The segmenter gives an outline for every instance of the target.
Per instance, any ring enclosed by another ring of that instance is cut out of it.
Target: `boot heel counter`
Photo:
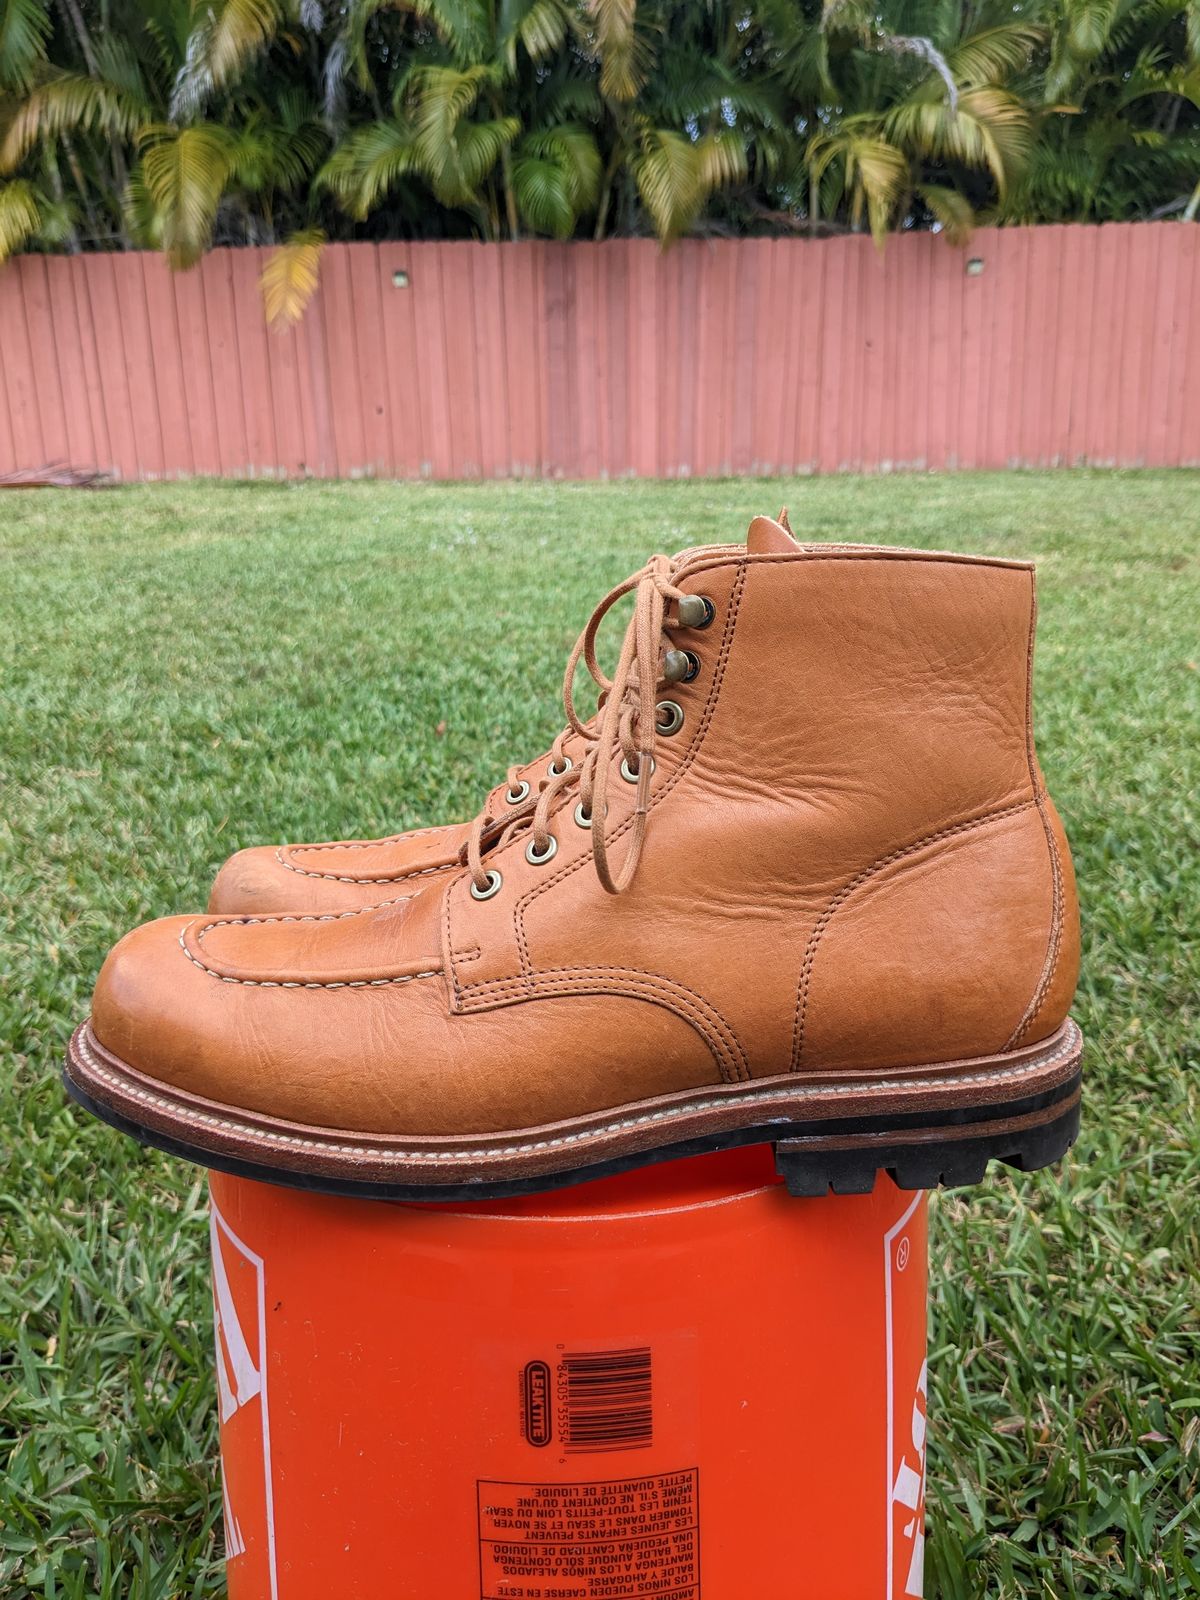
[[[1042,975],[1026,1016],[1010,1041],[1011,1046],[1034,1042],[1053,1033],[1066,1019],[1079,979],[1081,938],[1079,906],[1072,856],[1061,818],[1049,794],[1042,790],[1039,802],[1054,884],[1054,917]]]
[[[1059,898],[1048,852],[1048,832],[1039,803],[1032,798],[1009,809],[944,831],[865,872],[826,909],[809,941],[801,987],[796,1065],[805,1070],[889,1067],[986,1055],[1009,1047],[1014,1034],[1027,1029],[1065,985],[1066,965],[1049,957]]]

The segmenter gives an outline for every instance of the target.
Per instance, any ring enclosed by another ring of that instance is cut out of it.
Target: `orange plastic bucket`
[[[213,1174],[212,1234],[230,1600],[776,1600],[896,1600],[921,1593],[925,1425],[926,1203],[880,1179],[873,1195],[791,1200],[776,1180],[767,1148],[681,1162],[520,1201],[427,1207],[328,1198]]]

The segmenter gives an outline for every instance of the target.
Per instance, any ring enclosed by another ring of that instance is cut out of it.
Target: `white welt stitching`
[[[389,986],[442,975],[441,969],[437,969],[392,977],[368,980],[311,981],[287,980],[256,980],[226,975],[205,964],[187,948],[184,939],[186,932],[193,925],[189,923],[180,933],[178,941],[180,949],[188,960],[200,970],[222,982],[247,986],[292,989],[335,989]]]
[[[434,1152],[359,1144],[340,1144],[267,1130],[181,1106],[168,1098],[132,1086],[128,1081],[109,1070],[95,1055],[81,1031],[75,1042],[90,1071],[125,1095],[144,1104],[155,1105],[177,1118],[182,1114],[187,1121],[292,1149],[428,1163],[491,1160],[558,1148],[723,1106],[768,1104],[774,1099],[833,1094],[849,1096],[878,1085],[859,1083],[844,1085],[801,1085],[788,1081],[776,1088],[670,1107],[609,1123],[597,1128],[529,1143],[470,1150]],[[1037,1057],[1022,1066],[985,1074],[957,1074],[933,1080],[939,1087],[1010,1082],[1052,1066],[1072,1052],[1080,1041],[1079,1029],[1069,1021],[1066,1039],[1056,1050],[1043,1057]],[[930,1078],[889,1079],[888,1090],[929,1088]]]

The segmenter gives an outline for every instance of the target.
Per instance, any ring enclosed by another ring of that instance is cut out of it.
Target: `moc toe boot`
[[[746,543],[656,557],[601,602],[569,662],[564,700],[578,758],[542,784],[533,805],[479,818],[465,832],[458,861],[412,898],[377,908],[165,919],[132,932],[110,955],[67,1059],[67,1087],[80,1102],[133,1135],[213,1167],[334,1192],[428,1199],[527,1192],[696,1151],[770,1141],[793,1194],[869,1189],[882,1168],[906,1188],[975,1181],[993,1157],[1030,1169],[1059,1157],[1078,1129],[1081,1036],[1067,1012],[1078,974],[1078,914],[1068,846],[1038,765],[1032,735],[1033,568],[1025,562],[863,546],[800,546],[772,519],[756,518]],[[591,723],[576,715],[570,683],[611,603],[632,590],[636,601],[614,676]]]

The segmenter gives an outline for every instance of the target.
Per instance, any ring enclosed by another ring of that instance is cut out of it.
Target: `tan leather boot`
[[[163,919],[133,932],[110,955],[67,1061],[68,1088],[95,1111],[142,1138],[216,1167],[343,1192],[431,1198],[537,1189],[652,1160],[751,1141],[774,1141],[793,1192],[868,1188],[881,1167],[911,1188],[977,1179],[991,1156],[1032,1168],[1060,1156],[1077,1129],[1081,1037],[1066,1014],[1078,973],[1078,919],[1069,852],[1033,752],[1030,697],[1035,581],[1028,563],[869,547],[797,545],[775,521],[755,519],[746,544],[657,557],[600,605],[571,660],[591,659],[597,621],[619,593],[636,591],[636,610],[595,725],[580,720],[567,691],[568,724],[585,755],[545,784],[532,812],[476,819],[459,868],[405,902],[369,911]]]
[[[213,913],[251,915],[282,911],[297,913],[337,911],[394,903],[430,886],[430,880],[455,870],[469,833],[468,823],[416,829],[382,838],[248,847],[229,857],[216,874],[207,909]],[[528,806],[546,782],[585,753],[586,745],[568,726],[547,752],[528,764],[509,767],[506,780],[489,793],[482,810],[496,818]],[[791,534],[786,506],[780,513],[779,525]],[[606,680],[597,670],[593,675],[603,690]]]

